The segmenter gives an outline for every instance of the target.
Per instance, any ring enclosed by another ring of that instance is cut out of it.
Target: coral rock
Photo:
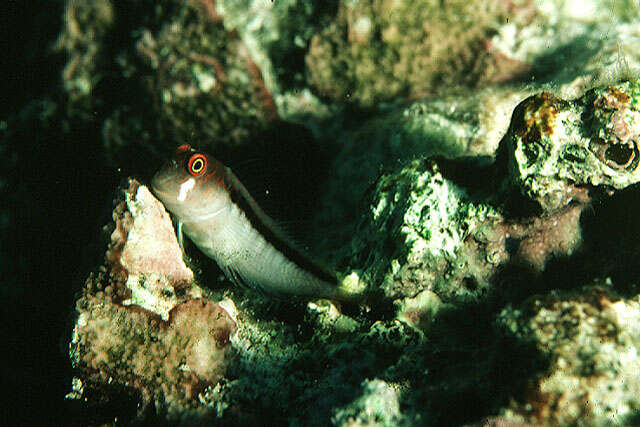
[[[268,127],[278,115],[270,92],[266,87],[260,70],[236,32],[226,31],[212,1],[183,1],[165,0],[148,4],[124,5],[108,0],[93,2],[67,1],[63,28],[56,47],[68,58],[63,74],[64,89],[69,99],[69,112],[73,116],[94,120],[102,132],[102,141],[112,159],[118,159],[119,167],[130,159],[121,150],[133,147],[154,152],[160,147],[157,141],[186,140],[215,141],[219,143],[242,144]],[[118,96],[114,103],[108,95],[114,87],[127,87],[127,96]],[[96,109],[110,112],[105,115],[94,115]]]
[[[513,404],[507,414],[507,418],[525,419],[536,424],[555,425],[581,424],[587,416],[590,425],[620,424],[629,425],[637,423],[637,409],[640,404],[640,365],[639,352],[640,298],[636,296],[628,299],[618,296],[611,288],[611,282],[568,292],[552,292],[548,295],[532,297],[519,308],[508,307],[502,312],[499,323],[525,341],[534,343],[537,349],[548,357],[550,364],[546,372],[531,384],[529,392],[524,402]]]
[[[473,85],[479,81],[507,80],[508,72],[503,71],[504,66],[491,58],[491,50],[486,42],[494,32],[493,28],[504,21],[504,9],[502,4],[473,1],[451,1],[446,3],[423,0],[413,3],[387,1],[365,2],[340,2],[337,18],[313,37],[306,58],[310,82],[319,94],[340,101],[348,100],[367,108],[405,94],[415,97],[428,95],[441,86],[463,84]],[[485,76],[487,63],[494,64],[490,68],[493,75]]]
[[[177,243],[175,232],[171,226],[168,214],[161,203],[151,194],[147,187],[139,186],[134,194],[128,193],[126,203],[129,213],[132,217],[132,221],[124,220],[125,224],[120,224],[112,237],[112,245],[117,247],[122,239],[122,232],[127,233],[120,259],[123,268],[130,274],[158,273],[165,276],[171,281],[189,283],[193,281],[193,273],[187,268],[182,259],[182,253]],[[119,206],[117,210],[121,210],[124,206]],[[122,217],[115,220],[123,221]]]
[[[380,288],[386,296],[394,299],[415,297],[426,290],[434,292],[443,302],[480,297],[492,286],[492,276],[503,266],[509,263],[521,265],[530,270],[543,271],[550,258],[572,255],[581,245],[582,235],[579,221],[584,204],[577,203],[550,214],[520,218],[508,218],[495,204],[474,199],[465,188],[458,185],[444,175],[438,162],[433,160],[417,161],[408,163],[401,171],[382,174],[371,194],[368,215],[362,217],[358,232],[352,241],[353,255],[349,262],[362,268],[362,279],[374,288]],[[405,307],[400,312],[412,324],[417,323],[408,316]]]
[[[154,407],[158,415],[172,419],[207,416],[210,409],[201,403],[198,396],[206,387],[215,385],[224,374],[232,356],[230,338],[236,327],[228,313],[217,304],[202,297],[202,290],[193,284],[193,273],[185,265],[168,215],[158,200],[153,197],[147,188],[132,180],[124,191],[124,199],[114,210],[115,225],[104,266],[98,273],[89,277],[76,304],[77,316],[70,346],[70,357],[76,373],[73,390],[68,397],[90,399],[92,394],[116,395],[123,390],[141,400],[142,408]]]
[[[566,101],[547,93],[536,94],[522,102],[514,112],[510,129],[506,137],[508,148],[511,179],[525,195],[538,202],[543,209],[550,211],[563,207],[576,198],[581,187],[605,186],[620,189],[636,183],[640,178],[638,145],[640,141],[640,83],[635,81],[591,90],[575,101]]]
[[[386,296],[393,298],[412,297],[426,289],[434,290],[440,297],[476,293],[466,288],[464,278],[468,272],[474,270],[464,253],[468,238],[482,223],[500,218],[500,214],[487,204],[474,203],[465,190],[443,176],[437,163],[433,161],[413,161],[398,172],[386,174],[380,177],[371,198],[369,215],[363,218],[353,244],[355,256],[353,264],[363,266],[365,281],[382,288]]]

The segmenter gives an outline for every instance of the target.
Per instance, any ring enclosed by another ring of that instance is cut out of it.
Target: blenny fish
[[[182,232],[205,254],[214,260],[232,283],[259,291],[260,293],[283,297],[292,296],[344,299],[335,275],[322,268],[308,258],[287,236],[274,220],[264,212],[232,171],[212,156],[194,149],[187,144],[179,146],[174,156],[156,173],[151,182],[152,190],[176,219],[178,240],[182,247]]]

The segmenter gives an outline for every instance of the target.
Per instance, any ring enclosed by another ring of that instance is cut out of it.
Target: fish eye
[[[190,159],[188,165],[188,172],[192,175],[196,177],[201,175],[205,171],[206,167],[206,157],[202,154],[194,154]]]

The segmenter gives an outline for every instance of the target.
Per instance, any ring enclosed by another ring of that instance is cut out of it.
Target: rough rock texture
[[[398,96],[421,97],[434,92],[442,84],[476,83],[480,80],[494,80],[496,76],[486,75],[489,52],[485,43],[504,19],[505,10],[500,2],[454,1],[444,3],[436,1],[425,0],[410,4],[396,1],[341,2],[336,19],[313,37],[306,59],[310,83],[320,95],[339,101],[348,100],[365,107],[371,107],[380,102],[392,100]]]
[[[600,186],[620,189],[638,182],[638,171],[640,135],[640,81],[633,81],[591,90],[575,101],[566,101],[547,93],[538,94],[523,101],[514,112],[511,127],[506,137],[510,159],[509,164],[511,176],[515,183],[528,197],[537,201],[544,210],[551,211],[565,206],[581,193],[581,187],[591,187]]]
[[[443,155],[447,157],[492,156],[508,128],[513,110],[521,101],[538,92],[547,91],[569,101],[580,96],[593,87],[610,85],[626,79],[634,79],[640,69],[640,34],[637,23],[638,6],[634,1],[625,6],[615,2],[590,2],[585,8],[581,2],[553,0],[536,2],[524,1],[508,3],[508,21],[497,27],[497,33],[488,39],[487,44],[495,56],[505,59],[495,64],[505,64],[504,70],[497,73],[509,75],[510,64],[524,64],[522,79],[506,84],[493,84],[486,88],[462,89],[445,85],[438,95],[418,100],[407,106],[403,97],[396,97],[389,103],[378,103],[372,115],[352,122],[335,112],[334,116],[346,123],[335,130],[335,121],[311,128],[331,142],[336,141],[337,155],[330,172],[325,205],[318,226],[337,231],[330,241],[340,243],[334,246],[328,241],[324,243],[333,250],[348,243],[349,237],[344,237],[355,225],[363,193],[378,177],[380,167],[397,166],[398,162],[420,156]],[[318,112],[317,117],[325,117],[325,112]],[[307,123],[314,123],[313,118],[307,118]],[[366,140],[367,150],[361,149]],[[342,232],[340,224],[347,224]],[[454,87],[463,82],[453,82]]]
[[[324,4],[310,0],[286,0],[268,3],[258,0],[217,0],[214,8],[222,18],[226,29],[237,31],[263,73],[266,85],[275,96],[278,109],[286,113],[283,96],[290,89],[301,86],[305,77],[299,67],[304,65],[304,58],[308,44],[314,33],[336,6],[332,4]]]
[[[620,296],[612,288],[612,282],[564,292],[552,292],[546,295],[533,297],[517,307],[509,306],[499,315],[498,322],[522,340],[532,342],[549,360],[549,368],[528,386],[530,391],[523,401],[515,403],[505,412],[509,418],[522,419],[535,424],[564,425],[572,424],[605,425],[611,424],[630,425],[637,423],[640,405],[640,360],[638,356],[640,349],[640,297],[626,298]]]
[[[365,270],[365,281],[383,289],[386,295],[393,298],[411,296],[426,288],[440,288],[438,283],[445,275],[449,279],[444,287],[448,294],[456,293],[451,274],[464,273],[470,268],[460,259],[460,250],[468,236],[482,223],[499,216],[489,205],[474,204],[464,190],[446,179],[440,172],[435,162],[414,161],[399,173],[382,176],[377,183],[370,207],[370,216],[364,218],[351,250],[355,257],[353,264]],[[462,284],[464,277],[460,277],[456,279]]]
[[[507,130],[513,109],[529,93],[522,89],[503,89],[489,88],[485,90],[456,92],[444,97],[415,102],[408,106],[382,110],[367,122],[347,127],[334,135],[338,150],[329,170],[324,188],[325,196],[322,200],[322,215],[317,216],[315,227],[328,231],[321,236],[320,243],[331,254],[341,253],[343,248],[350,243],[353,229],[358,225],[368,189],[374,185],[383,171],[398,171],[412,159],[433,156],[443,156],[451,159],[460,158],[475,158],[484,163],[490,162],[494,153]]]
[[[168,214],[147,188],[132,180],[123,193],[125,199],[116,206],[113,216],[115,223],[104,267],[88,278],[76,305],[76,320],[69,348],[71,360],[76,373],[69,398],[94,401],[100,393],[108,401],[110,396],[125,392],[142,404],[139,415],[148,410],[168,420],[205,420],[211,417],[211,408],[203,404],[199,395],[223,378],[232,355],[229,339],[237,327],[225,310],[202,296],[202,291],[193,284],[193,273],[184,264]]]
[[[551,216],[532,216],[525,218],[513,218],[506,216],[497,199],[480,201],[440,172],[437,162],[415,160],[396,173],[381,175],[368,200],[368,213],[362,217],[347,258],[342,263],[359,270],[363,280],[375,289],[381,289],[385,296],[395,299],[415,296],[426,289],[433,291],[441,298],[462,300],[481,297],[491,286],[492,276],[505,264],[518,264],[537,271],[543,271],[548,260],[553,257],[570,255],[579,247],[581,240],[580,215],[585,203],[576,203]]]
[[[212,2],[192,0],[186,3],[170,0],[159,2],[114,2],[109,0],[94,2],[68,1],[65,13],[65,26],[56,46],[68,56],[63,76],[70,109],[73,114],[97,121],[102,131],[103,141],[110,154],[119,159],[122,150],[145,150],[152,153],[166,148],[160,142],[196,140],[210,148],[217,143],[238,144],[245,143],[278,117],[270,92],[266,89],[261,73],[236,33],[225,30]],[[114,100],[113,91],[125,86],[127,95]]]
[[[367,381],[363,384],[363,392],[361,397],[346,407],[339,410],[332,420],[332,422],[338,425],[382,425],[386,426],[397,425],[401,418],[400,411],[400,398],[402,387],[377,380]]]
[[[620,77],[629,78],[640,63],[638,52],[640,36],[637,25],[640,5],[635,1],[591,0],[583,2],[559,0],[511,2],[515,12],[491,40],[493,48],[512,61],[520,61],[530,65],[534,85],[550,84],[561,97],[573,98],[579,96],[592,87],[607,84]]]
[[[87,377],[77,379],[70,397],[82,397],[85,389],[101,389],[107,377],[147,403],[153,402],[156,414],[188,423],[216,417],[235,422],[256,422],[264,413],[274,420],[307,423],[330,419],[337,424],[381,423],[385,425],[443,422],[452,398],[462,404],[461,396],[474,396],[485,410],[472,412],[477,418],[500,412],[502,419],[517,422],[553,421],[570,422],[587,413],[565,416],[534,413],[528,400],[544,386],[536,381],[549,371],[547,352],[528,336],[524,325],[505,329],[508,310],[499,315],[500,300],[527,293],[526,288],[512,290],[530,279],[535,289],[548,290],[544,275],[550,262],[570,258],[582,247],[581,214],[593,199],[589,192],[575,190],[573,199],[546,211],[531,209],[528,216],[512,216],[513,194],[529,195],[510,162],[474,165],[460,161],[427,159],[409,161],[401,169],[381,174],[367,196],[367,208],[349,246],[336,254],[347,284],[361,288],[363,306],[344,313],[331,303],[316,301],[301,305],[263,301],[254,294],[233,290],[223,309],[206,298],[203,291],[192,284],[193,275],[184,265],[167,214],[145,187],[134,183],[114,212],[115,226],[107,259],[108,270],[90,279],[78,304],[79,315],[71,345],[73,365]],[[596,129],[615,129],[616,112],[600,116]],[[496,374],[511,357],[518,359],[504,377]],[[502,147],[518,152],[509,132]],[[621,392],[619,400],[628,403],[627,413],[633,416],[629,397]],[[163,353],[154,363],[144,362],[147,354]],[[586,394],[595,393],[591,381],[583,382]],[[202,277],[209,287],[219,285],[214,277]],[[613,87],[594,89],[595,94],[612,93]],[[511,267],[520,277],[499,275]],[[490,177],[501,177],[508,185],[490,181]],[[636,95],[624,98],[628,105],[634,105]],[[425,399],[431,403],[424,408],[416,405]],[[516,108],[511,130],[519,117]],[[116,318],[116,327],[104,327]],[[479,177],[464,177],[469,170]],[[507,403],[514,398],[523,406]],[[159,371],[163,386],[155,380]],[[617,87],[635,87],[633,82]],[[556,408],[555,399],[546,406]],[[445,368],[443,360],[454,362]],[[225,377],[227,361],[232,361]]]

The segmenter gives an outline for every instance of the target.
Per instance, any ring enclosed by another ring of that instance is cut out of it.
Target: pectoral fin
[[[230,281],[235,285],[246,289],[250,289],[256,291],[262,295],[266,295],[265,294],[263,287],[259,284],[253,281],[249,280],[243,275],[235,267],[228,265],[223,265],[219,264],[220,267],[229,281]]]
[[[183,225],[182,221],[178,220],[176,224],[176,234],[178,243],[181,249],[183,254],[184,254],[184,244],[183,229]]]

